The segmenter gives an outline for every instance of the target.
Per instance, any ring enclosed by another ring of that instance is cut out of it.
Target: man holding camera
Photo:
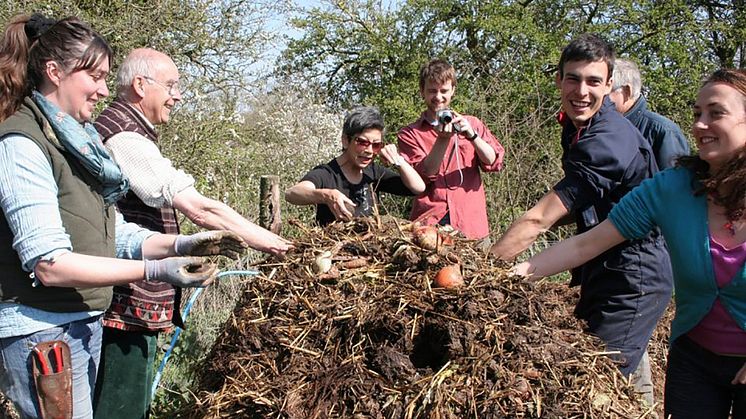
[[[489,233],[485,194],[481,179],[481,171],[494,172],[501,170],[504,149],[487,127],[476,117],[458,114],[448,108],[455,93],[456,79],[454,68],[444,60],[434,59],[421,67],[419,81],[420,94],[427,108],[418,120],[398,132],[398,142],[401,153],[420,174],[427,185],[426,191],[414,200],[411,218],[427,224],[450,224],[469,238],[478,239],[486,237]]]

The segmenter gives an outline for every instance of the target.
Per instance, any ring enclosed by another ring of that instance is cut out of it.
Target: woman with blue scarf
[[[101,315],[112,302],[112,286],[137,281],[165,281],[180,287],[206,286],[217,276],[216,266],[200,257],[178,257],[217,254],[235,257],[246,246],[241,239],[229,232],[206,232],[188,236],[161,235],[124,222],[113,206],[128,190],[127,181],[107,153],[90,121],[96,103],[109,94],[105,82],[113,52],[104,39],[74,17],[56,21],[35,15],[16,17],[10,22],[0,43],[0,241],[0,390],[13,401],[22,417],[92,417],[91,398],[100,355],[102,327]]]

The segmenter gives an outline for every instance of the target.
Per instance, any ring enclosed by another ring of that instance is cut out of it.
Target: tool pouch
[[[35,347],[48,363],[53,359],[52,349],[55,344],[61,350],[63,365],[61,371],[57,372],[51,371],[47,374],[43,373],[39,360],[33,357],[33,375],[42,419],[68,419],[72,417],[72,378],[71,357],[68,345],[63,341],[39,342]]]

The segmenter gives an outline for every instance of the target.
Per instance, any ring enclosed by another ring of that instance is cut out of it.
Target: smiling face
[[[443,82],[438,82],[431,79],[428,79],[420,91],[420,94],[424,101],[427,107],[427,116],[433,121],[438,110],[442,109],[449,108],[452,99],[455,92],[455,87],[450,79]]]
[[[382,147],[382,133],[381,129],[371,128],[365,130],[351,138],[343,137],[342,139],[344,150],[345,161],[349,162],[354,168],[361,170],[370,165]]]
[[[63,73],[56,63],[51,62],[47,65],[58,68],[58,72],[53,70],[56,90],[47,98],[57,105],[61,110],[80,122],[90,121],[95,107],[99,100],[108,96],[109,92],[106,83],[106,77],[109,72],[109,60],[105,58],[97,65],[92,68]]]
[[[710,165],[711,174],[719,168],[739,151],[743,150],[746,145],[746,97],[728,84],[717,82],[710,82],[700,89],[693,109],[694,115],[694,123],[692,127],[692,132],[699,150],[699,157]]]
[[[564,63],[563,76],[557,75],[556,83],[560,91],[562,108],[573,123],[578,128],[587,125],[589,121],[598,111],[602,107],[604,96],[610,92],[612,84],[609,74],[607,63],[603,60],[596,61],[568,61]]]
[[[168,122],[170,118],[170,114],[177,102],[181,101],[181,93],[178,87],[179,79],[179,73],[177,67],[170,58],[165,55],[161,54],[155,61],[152,72],[150,77],[142,75],[138,79],[143,91],[143,97],[139,104],[140,109],[144,116],[154,125],[164,124]]]

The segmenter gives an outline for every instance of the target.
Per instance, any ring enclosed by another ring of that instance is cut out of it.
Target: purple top
[[[740,328],[718,298],[715,301],[711,310],[688,334],[691,339],[706,349],[717,354],[732,355],[746,355],[746,331]],[[721,288],[729,283],[739,271],[746,260],[746,242],[729,250],[710,237],[710,253],[712,258],[715,277],[718,287]]]

